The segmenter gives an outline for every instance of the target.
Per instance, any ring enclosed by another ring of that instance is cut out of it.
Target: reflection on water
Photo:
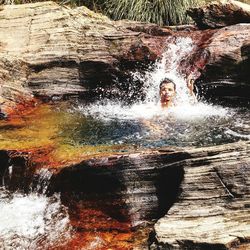
[[[249,115],[247,111],[243,109],[239,110],[220,107],[202,103],[198,103],[194,105],[180,105],[165,111],[158,104],[137,104],[127,107],[122,106],[116,103],[103,104],[97,103],[90,106],[80,106],[78,111],[82,113],[82,121],[78,125],[77,133],[73,136],[75,140],[82,144],[100,144],[104,143],[111,144],[131,144],[144,147],[156,147],[173,145],[176,146],[200,146],[213,145],[231,142],[241,139],[249,139]]]
[[[0,121],[0,148],[7,149],[19,149],[46,148],[50,150],[50,157],[53,157],[53,161],[60,160],[64,157],[71,159],[80,154],[81,156],[103,152],[114,152],[126,150],[131,146],[142,147],[156,147],[173,145],[176,146],[202,146],[219,144],[249,139],[249,111],[245,108],[238,109],[226,108],[202,103],[198,103],[194,105],[181,105],[164,111],[159,105],[154,103],[140,104],[138,103],[131,106],[125,106],[118,103],[113,103],[109,101],[108,103],[97,103],[85,106],[80,105],[76,108],[65,104],[62,107],[55,110],[53,106],[45,105],[38,108],[32,113],[18,121]]]

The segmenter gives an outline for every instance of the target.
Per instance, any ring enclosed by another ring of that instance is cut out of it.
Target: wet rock
[[[86,160],[78,164],[64,168],[52,178],[50,188],[51,192],[61,192],[62,196],[70,194],[77,194],[78,199],[83,200],[92,200],[94,196],[96,201],[102,203],[97,207],[113,218],[121,220],[129,221],[133,227],[164,215],[173,203],[178,193],[180,183],[183,177],[183,171],[182,166],[172,167],[171,162],[188,158],[190,154],[178,150],[175,152],[170,150],[163,153],[157,152],[150,152],[130,154],[128,155],[103,157],[95,159]]]
[[[36,105],[37,101],[34,97],[31,91],[25,86],[27,67],[21,60],[15,58],[9,59],[8,56],[1,54],[1,42],[0,44],[0,115],[1,119],[6,119],[10,115],[20,114],[22,111],[26,111]],[[4,38],[5,35],[0,35],[0,40]],[[0,31],[1,34],[1,28]]]
[[[188,12],[193,16],[200,28],[216,28],[204,30],[202,32],[196,31],[190,35],[197,45],[197,49],[193,50],[193,55],[185,66],[190,72],[194,72],[198,69],[201,75],[195,74],[198,78],[197,84],[200,94],[211,101],[236,105],[246,105],[249,101],[250,82],[249,81],[250,75],[249,71],[250,63],[249,51],[250,43],[250,26],[249,22],[250,14],[250,9],[249,5],[234,1],[228,1],[224,2],[214,2],[207,6],[199,8],[195,8]]]
[[[13,150],[0,150],[0,181],[1,179],[0,185],[7,189],[11,191],[21,190],[24,191],[28,191],[29,189],[30,183],[32,183],[33,178],[34,170],[29,163],[29,154],[26,152],[17,151]]]
[[[161,35],[169,35],[169,32],[162,33],[158,27],[152,28],[159,36],[155,40],[148,34],[141,32],[129,30],[101,15],[93,12],[84,7],[73,9],[61,6],[53,2],[43,2],[34,4],[14,5],[4,5],[0,12],[0,95],[5,104],[1,106],[1,110],[5,109],[7,113],[14,108],[16,103],[24,103],[28,100],[34,100],[34,96],[49,98],[61,96],[79,96],[89,89],[109,84],[120,78],[126,77],[126,68],[120,69],[120,63],[125,61],[127,67],[134,67],[134,63],[144,63],[155,60],[161,53],[164,39]]]
[[[169,148],[151,151],[139,152],[135,154],[105,157],[87,160],[60,170],[52,179],[50,188],[51,192],[61,192],[63,197],[72,194],[77,194],[77,199],[81,200],[94,198],[102,203],[97,208],[113,218],[130,221],[131,225],[135,226],[145,221],[150,221],[158,218],[167,213],[167,215],[158,221],[155,227],[156,235],[154,244],[164,245],[166,250],[168,246],[176,246],[180,243],[181,247],[207,245],[211,246],[218,245],[226,246],[246,242],[249,238],[249,210],[248,205],[250,180],[247,174],[250,166],[249,149],[249,142],[238,142],[230,144],[210,147],[177,149]],[[197,230],[199,224],[201,231]]]
[[[224,1],[215,1],[207,5],[199,7],[192,8],[187,11],[187,14],[192,17],[192,18],[200,29],[215,28],[219,28],[240,23],[250,23],[250,5],[242,2],[231,0],[227,1],[223,0]]]
[[[199,88],[199,93],[204,96],[213,100],[218,97],[220,100],[224,99],[229,103],[235,102],[242,103],[246,103],[250,100],[248,95],[250,88],[250,74],[249,70],[250,64],[250,56],[249,52],[250,44],[250,24],[238,24],[214,30],[196,31],[189,35],[195,41],[196,47],[186,62],[182,65],[186,72],[190,72],[198,77],[197,85]]]
[[[92,218],[97,214],[111,221],[112,230],[119,230],[123,233],[129,233],[131,226],[136,231],[138,226],[148,222],[153,222],[157,219],[162,218],[155,224],[155,236],[150,235],[151,249],[231,249],[242,244],[248,244],[249,238],[249,212],[250,182],[248,173],[250,168],[249,147],[249,142],[238,142],[224,145],[199,148],[179,148],[169,147],[153,150],[137,151],[133,153],[113,154],[82,160],[72,165],[49,169],[53,173],[45,193],[49,195],[55,192],[61,192],[62,202],[70,208],[71,217],[77,230],[81,233],[89,234],[96,225],[100,231],[107,232],[110,224]],[[8,188],[12,190],[20,189],[26,191],[32,190],[32,183],[37,181],[35,174],[34,156],[30,152],[0,151],[0,159],[3,164],[0,173]],[[11,176],[9,171],[12,165]],[[88,222],[84,224],[86,217]],[[117,224],[121,223],[122,228]]]
[[[0,171],[0,177],[2,181],[4,176],[4,175],[7,170],[7,169],[9,166],[9,158],[8,153],[4,150],[0,150],[0,160],[1,164]]]
[[[249,176],[250,164],[249,152],[250,148],[248,143],[239,143],[194,150],[190,151],[191,159],[181,161],[184,168],[184,180],[180,187],[182,191],[176,202],[166,215],[155,224],[155,242],[151,244],[151,249],[236,249],[240,249],[249,246],[250,234],[249,217],[250,211],[249,207],[250,189],[250,180]]]
[[[206,71],[204,74],[211,76],[213,72],[217,71],[217,76],[224,76],[236,73],[238,70],[238,77],[246,79],[249,75],[249,71],[247,68],[250,62],[249,52],[250,44],[250,24],[240,24],[232,26],[223,28],[214,33],[210,39],[210,41],[206,48],[206,49],[210,55],[207,63],[206,64]]]

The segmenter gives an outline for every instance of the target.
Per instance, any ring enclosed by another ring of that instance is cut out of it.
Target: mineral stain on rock
[[[195,147],[179,147],[145,148],[135,144],[114,144],[93,142],[95,138],[88,145],[83,139],[75,140],[75,134],[79,134],[77,130],[87,121],[69,109],[70,105],[61,100],[87,99],[88,93],[93,93],[97,86],[107,88],[118,82],[123,83],[129,81],[129,71],[137,67],[144,70],[162,55],[167,43],[179,36],[193,38],[195,46],[192,52],[178,67],[185,75],[192,73],[200,88],[214,86],[206,94],[214,97],[246,104],[249,100],[248,92],[249,88],[249,23],[238,24],[239,20],[248,21],[249,11],[242,12],[242,5],[231,1],[225,5],[213,4],[206,8],[190,11],[190,16],[205,13],[203,20],[196,22],[203,28],[214,28],[201,31],[194,27],[159,27],[155,25],[126,21],[114,22],[83,7],[70,9],[51,2],[36,3],[25,5],[1,7],[0,17],[0,176],[3,186],[12,191],[20,190],[24,193],[29,193],[39,180],[36,176],[38,169],[45,168],[51,172],[48,186],[45,193],[50,196],[57,192],[61,193],[61,201],[68,209],[71,224],[74,230],[72,237],[61,249],[248,249],[250,240],[249,215],[249,142],[244,140],[222,145]],[[216,13],[230,10],[233,19],[211,22],[211,9]],[[244,19],[238,17],[239,11]],[[43,101],[52,101],[49,105]]]

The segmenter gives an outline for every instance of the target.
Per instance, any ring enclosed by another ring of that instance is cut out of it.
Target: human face
[[[160,95],[161,103],[164,104],[168,104],[172,103],[176,94],[175,87],[173,83],[171,82],[165,82],[167,83],[163,83],[160,89]]]

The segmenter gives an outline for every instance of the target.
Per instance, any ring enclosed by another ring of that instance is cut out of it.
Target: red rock
[[[240,23],[250,23],[250,5],[242,2],[232,0],[226,1],[222,0],[217,2],[215,1],[207,5],[199,7],[192,8],[187,11],[187,14],[193,18],[199,28],[203,29],[212,28],[219,28]]]

